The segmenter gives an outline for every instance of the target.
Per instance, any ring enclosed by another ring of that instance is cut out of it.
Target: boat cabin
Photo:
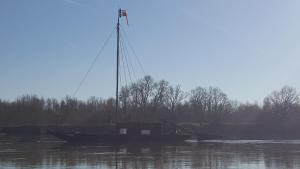
[[[127,135],[131,136],[146,135],[161,135],[164,133],[163,130],[163,125],[160,123],[118,123],[116,126],[117,131],[119,135]]]

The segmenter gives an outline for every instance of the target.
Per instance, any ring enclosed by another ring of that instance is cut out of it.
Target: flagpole
[[[116,103],[115,118],[115,122],[119,121],[118,120],[118,108],[119,102],[118,104],[119,100],[118,93],[119,86],[118,88],[119,82],[119,31],[120,27],[119,29],[120,25],[119,20],[121,12],[121,10],[119,7],[118,14],[117,30],[117,59],[116,68],[117,66],[116,70],[117,68],[116,73]]]

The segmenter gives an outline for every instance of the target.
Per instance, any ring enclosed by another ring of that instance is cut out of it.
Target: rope
[[[86,79],[88,75],[92,69],[99,57],[103,51],[103,50],[109,41],[112,35],[116,28],[116,26],[111,32],[107,38],[104,42],[104,43],[98,52],[96,56],[90,66],[82,79],[76,89],[73,94],[73,97],[75,97],[75,96],[79,90],[83,83]]]
[[[122,67],[121,72],[123,69],[123,73],[125,81],[125,85],[127,86],[127,81],[126,72],[126,68],[124,62],[124,55],[122,49],[122,47],[120,51],[122,52],[120,52],[121,54],[121,59],[122,65],[121,69]]]
[[[130,58],[131,57],[128,57],[129,63],[131,67],[130,68],[132,69],[132,73],[135,80],[136,81],[138,81],[138,79],[135,72],[133,64]],[[121,38],[121,43],[123,48],[125,52],[126,54],[127,52],[127,56],[129,52],[128,52],[127,48],[124,44],[123,38]]]
[[[124,46],[122,38],[121,39],[121,50],[123,53],[125,58],[125,62],[127,66],[126,66],[130,81],[131,81],[131,85],[133,83],[130,69],[128,64],[127,57],[124,50]]]
[[[144,75],[148,75],[145,73],[145,71],[139,59],[139,58],[136,53],[129,40],[124,29],[121,27],[121,31],[123,32],[125,39],[129,45],[129,46],[133,53],[136,58],[136,59],[138,62],[138,63],[144,74]]]

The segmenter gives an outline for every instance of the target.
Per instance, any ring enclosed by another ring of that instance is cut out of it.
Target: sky
[[[287,85],[300,89],[300,9],[300,1],[296,0],[204,0],[153,0],[149,1],[131,0],[14,0],[0,0],[0,98],[6,100],[13,100],[25,94],[35,94],[39,96],[61,99],[67,95],[72,96],[105,41],[116,25],[118,8],[127,9],[129,23],[128,27],[124,18],[120,19],[122,29],[140,61],[144,72],[133,55],[128,53],[132,60],[133,70],[138,78],[147,74],[152,76],[156,81],[164,79],[174,85],[180,84],[183,90],[188,91],[198,86],[206,87],[213,86],[221,88],[231,99],[243,102],[260,102],[271,92]],[[81,99],[86,99],[92,96],[107,98],[115,95],[115,89],[116,33],[111,37],[82,85],[75,96]]]

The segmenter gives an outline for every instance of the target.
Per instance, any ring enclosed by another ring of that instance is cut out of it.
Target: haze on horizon
[[[209,1],[202,1],[192,0],[188,2],[177,0],[131,1],[63,0],[43,1],[33,0],[13,2],[8,0],[0,1],[0,53],[1,99],[12,100],[25,94],[37,94],[38,96],[60,98],[73,93],[106,38],[115,26],[118,6],[129,11],[129,27],[123,22],[123,26],[133,46],[141,61],[146,73],[150,75],[156,80],[164,79],[173,84],[180,84],[183,90],[188,91],[198,86],[218,86],[227,94],[230,99],[241,101],[260,101],[271,92],[280,88],[286,84],[300,89],[300,80],[297,76],[300,72],[300,21],[300,1],[265,0],[241,1],[235,0],[223,1],[219,0]],[[76,96],[81,99],[85,99],[91,96],[106,97],[114,96],[115,70],[115,36],[108,44]],[[145,74],[138,67],[135,72],[142,78]]]

